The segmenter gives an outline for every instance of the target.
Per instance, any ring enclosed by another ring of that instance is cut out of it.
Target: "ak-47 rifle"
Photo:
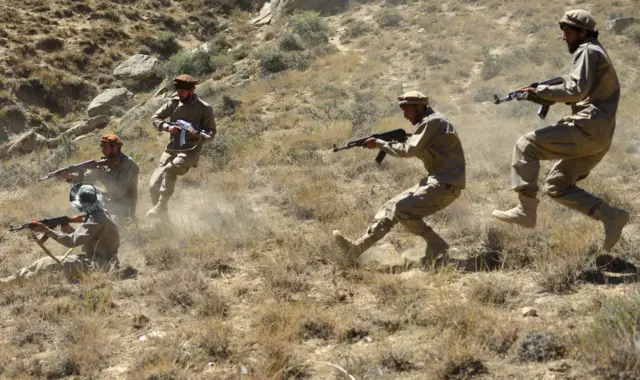
[[[90,160],[86,161],[76,164],[61,168],[42,177],[36,180],[38,182],[43,181],[52,178],[56,177],[61,174],[68,173],[75,173],[80,172],[87,169],[92,169],[104,166],[110,165],[114,160],[118,160],[118,157],[111,158],[105,158],[98,160]]]
[[[26,229],[31,229],[35,227],[37,223],[41,223],[51,229],[71,223],[82,223],[87,216],[86,213],[82,215],[74,216],[73,217],[63,216],[48,218],[43,219],[25,223],[21,225],[14,227],[10,227],[9,231],[14,232]]]
[[[39,220],[25,223],[19,226],[14,227],[10,227],[9,231],[14,232],[26,229],[33,229],[36,225],[36,223],[41,223],[51,229],[71,223],[82,223],[87,216],[87,214],[73,216],[75,217],[62,216],[50,218],[46,218]],[[69,255],[73,249],[72,247],[67,251],[61,260],[52,254],[43,243],[49,238],[46,234],[39,238],[31,231],[28,233],[46,254],[59,264]]]
[[[187,133],[192,133],[200,137],[200,138],[209,139],[213,136],[212,135],[204,131],[194,128],[192,124],[186,121],[182,120],[178,120],[175,122],[169,124],[172,126],[177,127],[181,129],[179,141],[181,147],[186,144],[186,139]]]
[[[502,98],[498,97],[498,95],[494,95],[494,104],[499,104],[506,101],[515,100],[527,100],[536,103],[540,105],[537,114],[542,119],[546,118],[551,105],[553,105],[555,102],[543,99],[534,94],[519,90],[517,90],[509,93],[506,97]],[[555,85],[562,84],[565,80],[561,77],[556,77],[546,81],[533,83],[528,86],[535,88],[540,85]]]
[[[396,129],[391,131],[378,134],[373,134],[369,136],[355,140],[349,141],[346,145],[342,147],[338,147],[334,144],[333,153],[341,150],[350,149],[356,147],[362,147],[365,141],[371,138],[375,138],[381,140],[389,142],[406,142],[411,135],[407,133],[402,129]],[[379,164],[383,161],[387,153],[381,150],[380,150],[375,159],[375,161]]]

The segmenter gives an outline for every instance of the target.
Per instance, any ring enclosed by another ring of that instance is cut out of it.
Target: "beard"
[[[577,41],[571,44],[568,43],[568,49],[569,53],[573,54],[579,47],[582,43],[581,41]]]

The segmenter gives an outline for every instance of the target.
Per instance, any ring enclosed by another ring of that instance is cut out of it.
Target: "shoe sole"
[[[502,217],[498,215],[494,214],[496,212],[492,213],[492,216],[499,220],[503,222],[520,226],[526,228],[531,229],[535,228],[536,224],[535,223],[531,224],[525,224],[517,222],[515,219],[510,218],[506,217]]]
[[[614,224],[616,227],[616,233],[614,241],[611,243],[609,248],[605,248],[603,243],[603,249],[608,252],[616,245],[619,240],[623,230],[630,218],[630,213],[624,209],[623,211],[615,220]]]

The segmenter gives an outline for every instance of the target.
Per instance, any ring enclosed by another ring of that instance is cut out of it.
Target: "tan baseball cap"
[[[574,10],[570,10],[565,13],[559,22],[561,29],[563,25],[567,25],[584,30],[593,32],[597,31],[596,26],[596,22],[589,12],[585,10],[579,9]]]
[[[417,91],[409,91],[398,97],[399,102],[399,106],[407,104],[421,104],[427,106],[429,105],[429,98],[421,92]]]

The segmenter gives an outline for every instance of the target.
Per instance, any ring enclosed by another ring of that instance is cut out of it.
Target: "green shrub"
[[[485,47],[482,50],[482,58],[483,62],[482,71],[482,79],[487,80],[492,78],[496,76],[500,73],[501,67],[501,63],[498,57],[490,53],[489,48]]]
[[[287,70],[290,68],[290,63],[288,57],[286,53],[274,48],[266,48],[260,52],[259,57],[259,63],[260,67],[264,73],[275,73]]]
[[[232,55],[233,59],[236,60],[241,60],[248,57],[251,51],[251,47],[249,44],[243,43],[235,49],[233,50]]]
[[[330,32],[330,28],[326,21],[321,17],[319,13],[311,11],[305,11],[303,12],[299,12],[293,15],[291,19],[291,27],[293,32],[301,37],[303,41],[311,43],[324,43],[328,42]]]
[[[284,51],[301,51],[305,49],[304,45],[302,41],[298,35],[291,33],[286,33],[282,36],[281,36],[278,42],[279,48]]]
[[[194,51],[188,51],[179,53],[173,56],[160,68],[160,72],[164,75],[170,77],[185,73],[196,76],[208,73],[212,73],[221,68],[231,64],[231,59],[227,56],[223,54],[214,55],[202,50],[196,50]]]
[[[346,27],[344,34],[347,37],[351,38],[355,38],[365,34],[371,32],[372,29],[370,25],[365,22],[358,20],[354,20],[349,23]]]
[[[176,39],[175,34],[169,32],[165,32],[160,34],[157,38],[153,36],[142,36],[137,38],[138,43],[145,45],[153,51],[164,57],[169,57],[175,54],[180,50],[180,46]]]
[[[403,17],[398,10],[390,8],[385,8],[378,12],[375,18],[379,25],[384,28],[396,27],[403,21]]]

